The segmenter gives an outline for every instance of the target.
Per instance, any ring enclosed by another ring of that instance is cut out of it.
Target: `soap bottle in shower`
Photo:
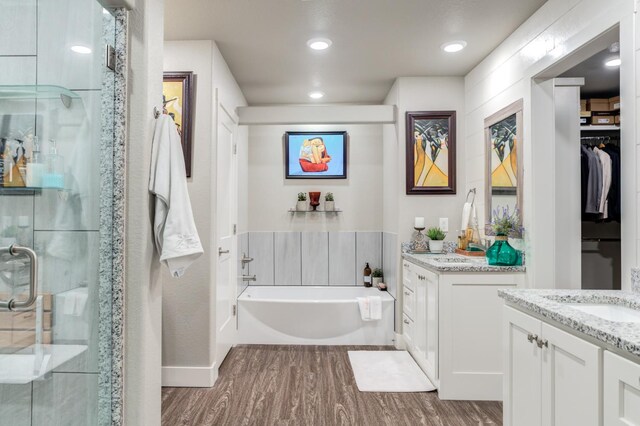
[[[49,153],[46,158],[46,169],[43,174],[42,179],[42,187],[47,188],[51,188],[64,189],[64,160],[62,156],[58,154],[57,146],[55,140],[50,139]]]
[[[372,287],[372,279],[371,274],[372,272],[368,262],[367,262],[363,272],[363,276],[364,286],[367,287]]]
[[[42,181],[45,170],[45,165],[42,160],[41,152],[40,151],[40,147],[37,136],[34,136],[33,143],[33,151],[28,163],[27,164],[27,171],[26,175],[27,187],[33,187],[37,188],[43,186]]]

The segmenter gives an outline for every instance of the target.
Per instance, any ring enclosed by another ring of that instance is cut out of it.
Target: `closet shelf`
[[[581,131],[595,131],[593,132],[602,131],[618,131],[620,130],[620,126],[614,125],[582,125],[584,126],[580,126]]]

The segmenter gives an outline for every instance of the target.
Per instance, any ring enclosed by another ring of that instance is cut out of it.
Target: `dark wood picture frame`
[[[192,175],[192,146],[193,124],[194,109],[193,104],[194,100],[193,96],[194,90],[194,73],[190,71],[183,71],[177,72],[171,71],[163,73],[163,83],[172,82],[177,82],[182,84],[182,96],[181,100],[182,116],[180,130],[181,142],[185,163],[186,175],[189,179]],[[163,103],[164,113],[168,113],[167,108],[167,103],[171,101],[165,98],[163,89]]]
[[[420,112],[406,112],[406,168],[405,172],[406,178],[406,195],[456,194],[456,111],[424,111]],[[414,147],[416,139],[415,140],[416,120],[446,120],[448,125],[447,146],[448,150],[447,165],[447,186],[416,186],[415,169],[415,152]]]
[[[286,132],[283,139],[284,143],[285,178],[286,179],[347,179],[348,155],[348,133],[345,131],[319,131],[315,132],[311,131],[292,131],[290,132]],[[335,174],[321,175],[317,174],[309,175],[296,175],[291,173],[290,166],[290,136],[310,136],[312,135],[321,137],[324,136],[342,136],[342,162],[343,166],[341,174]]]

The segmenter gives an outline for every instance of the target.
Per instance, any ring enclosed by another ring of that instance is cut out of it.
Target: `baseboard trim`
[[[395,348],[399,350],[404,350],[406,349],[406,345],[404,339],[403,334],[401,334],[395,333]]]
[[[209,367],[193,367],[171,366],[162,366],[162,387],[212,387],[215,383],[218,377],[218,368],[215,362]]]

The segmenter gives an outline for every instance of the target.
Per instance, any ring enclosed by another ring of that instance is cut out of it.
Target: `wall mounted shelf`
[[[618,131],[620,130],[620,126],[614,125],[583,125],[579,127],[581,131],[595,131],[593,132],[602,131]]]
[[[311,213],[330,214],[335,214],[340,213],[343,211],[341,209],[331,210],[332,211],[318,210],[297,210],[292,208],[287,211],[292,214],[298,213],[303,214]]]

